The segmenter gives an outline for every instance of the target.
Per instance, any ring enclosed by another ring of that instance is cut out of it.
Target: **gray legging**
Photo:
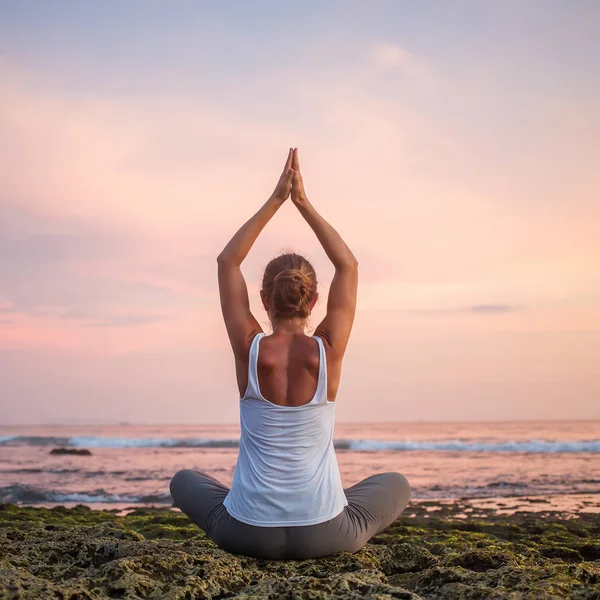
[[[305,526],[260,527],[243,523],[229,515],[223,503],[229,489],[210,475],[194,470],[186,469],[178,472],[171,481],[170,490],[175,504],[221,548],[232,553],[258,558],[275,559],[302,559],[322,557],[344,551],[354,553],[364,546],[368,540],[395,521],[409,502],[411,493],[410,486],[406,478],[399,473],[391,472],[373,475],[345,490],[348,504],[338,516],[326,522]]]

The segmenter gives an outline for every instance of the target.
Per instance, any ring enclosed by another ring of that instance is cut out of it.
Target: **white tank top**
[[[333,443],[334,415],[335,403],[327,401],[327,373],[325,351],[322,340],[313,335],[318,344],[320,360],[317,389],[313,398],[308,404],[294,407],[277,405],[265,399],[259,390],[257,364],[260,339],[266,334],[260,333],[253,339],[249,354],[248,388],[240,403],[241,438],[238,459],[231,489],[224,501],[228,513],[236,519],[251,525],[267,527],[311,525],[327,521],[337,516],[348,503],[344,493]]]

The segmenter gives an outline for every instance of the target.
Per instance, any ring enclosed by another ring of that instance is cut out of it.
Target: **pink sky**
[[[475,30],[453,19],[432,24],[413,6],[409,16],[384,1],[368,19],[353,2],[344,20],[322,8],[329,31],[311,25],[310,10],[316,18],[320,6],[311,2],[298,25],[303,43],[287,47],[297,30],[283,12],[246,29],[215,8],[207,15],[200,6],[165,24],[166,7],[143,17],[134,31],[114,19],[119,9],[109,2],[102,14],[34,15],[7,8],[0,34],[8,49],[0,58],[0,423],[170,422],[175,423],[236,422],[237,408],[233,361],[219,311],[215,257],[232,234],[265,200],[275,184],[289,145],[299,146],[305,183],[312,202],[346,239],[360,262],[359,306],[338,398],[339,421],[600,418],[600,185],[599,156],[600,44],[593,34],[600,12],[584,2],[577,14],[554,7],[541,15],[509,1],[484,10],[469,3]],[[267,322],[257,297],[262,268],[280,250],[293,248],[315,261],[324,301],[332,270],[308,227],[291,206],[284,206],[256,244],[244,268],[258,321]],[[323,315],[323,301],[312,323]]]

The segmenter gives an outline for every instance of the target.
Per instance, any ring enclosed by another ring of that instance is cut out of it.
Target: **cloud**
[[[496,304],[482,304],[460,307],[421,309],[410,309],[406,311],[412,314],[421,315],[436,315],[463,314],[479,314],[488,315],[510,313],[520,310],[521,308],[513,305],[500,303]]]
[[[220,105],[205,95],[174,94],[171,98],[162,94],[131,97],[126,95],[94,97],[84,94],[72,95],[67,91],[30,93],[30,86],[40,85],[44,75],[9,69],[0,60],[0,159],[3,169],[0,181],[4,196],[32,211],[59,216],[78,217],[136,232],[176,233],[189,232],[205,221],[207,208],[219,198],[234,199],[233,205],[243,205],[252,186],[262,186],[261,175],[270,170],[268,157],[273,147],[281,148],[281,156],[292,138],[289,124],[272,122],[268,118],[254,119],[249,114],[251,98],[247,99],[247,111],[236,112]],[[269,187],[275,183],[273,171]],[[271,190],[262,188],[265,195]]]
[[[398,68],[412,75],[418,76],[427,73],[429,69],[426,61],[422,58],[412,53],[395,43],[389,42],[379,42],[372,47],[371,52],[372,59],[378,64],[387,68]]]
[[[97,311],[81,308],[73,308],[59,315],[60,319],[85,321],[85,325],[91,327],[124,327],[159,323],[172,320],[175,315],[161,314],[124,314],[102,315],[102,311]]]
[[[35,276],[32,268],[27,277],[13,279],[3,284],[2,291],[12,302],[9,308],[2,308],[3,312],[51,315],[62,309],[84,307],[89,311],[96,310],[101,316],[108,311],[136,307],[143,309],[170,308],[174,310],[193,303],[193,298],[182,295],[167,287],[136,281],[127,281],[96,276],[92,272],[87,276],[56,267],[46,275],[38,265]]]
[[[121,241],[113,237],[103,238],[99,236],[94,238],[77,235],[51,234],[35,234],[23,238],[13,239],[0,239],[0,254],[4,255],[3,263],[9,263],[18,268],[32,262],[43,263],[60,262],[72,260],[83,261],[93,259],[104,258],[118,254],[118,249],[114,247]]]
[[[470,312],[477,313],[482,313],[486,314],[493,313],[500,313],[513,312],[517,310],[517,307],[505,304],[483,304],[481,305],[474,305],[467,308]]]
[[[452,102],[432,107],[417,80],[403,81],[402,72],[421,75],[430,69],[428,61],[391,42],[369,46],[361,41],[353,47],[363,61],[300,65],[293,70],[267,70],[236,80],[237,93],[218,105],[210,95],[171,90],[170,94],[95,94],[42,85],[44,74],[16,70],[0,80],[0,162],[3,167],[0,183],[0,300],[8,302],[9,310],[55,316],[64,328],[78,321],[58,317],[76,310],[89,315],[90,322],[125,324],[199,309],[198,300],[208,298],[217,306],[214,256],[239,226],[263,201],[280,169],[279,149],[293,142],[301,147],[303,170],[311,198],[357,252],[362,268],[359,310],[403,309],[452,305],[454,313],[501,314],[502,309],[468,305],[473,297],[503,297],[509,303],[527,305],[570,293],[564,279],[577,269],[586,272],[599,250],[591,240],[592,218],[569,223],[568,236],[562,220],[531,218],[512,177],[503,177],[495,161],[483,160],[472,150],[477,135],[444,108],[470,96],[468,86],[457,90],[445,80],[439,83]],[[257,285],[261,269],[278,247],[289,246],[314,255],[320,274],[330,267],[310,230],[289,204],[278,214],[259,239],[247,262],[249,287]],[[514,187],[499,194],[496,187],[499,177]],[[535,131],[519,129],[518,138],[533,139]],[[534,165],[554,163],[536,152]],[[229,83],[215,82],[221,98]],[[275,93],[265,98],[264,91],[276,81]],[[535,284],[521,292],[520,278]],[[470,282],[467,290],[455,285],[462,280]],[[557,205],[557,198],[547,197],[547,206]]]
[[[126,325],[168,320],[197,305],[202,297],[215,293],[215,260],[201,255],[188,256],[184,248],[181,254],[172,252],[172,246],[160,238],[132,235],[120,230],[73,218],[42,217],[8,204],[0,205],[0,312],[36,316],[54,316],[60,319],[89,319],[94,323]]]
[[[32,316],[54,316],[61,319],[90,320],[90,325],[122,326],[169,320],[198,304],[202,282],[194,280],[185,281],[175,273],[170,282],[154,272],[152,259],[145,263],[143,249],[117,235],[91,234],[37,234],[13,240],[0,236],[0,284],[1,312],[7,314],[26,314]],[[175,256],[163,261],[161,268],[167,273],[167,263],[177,264],[179,257]]]

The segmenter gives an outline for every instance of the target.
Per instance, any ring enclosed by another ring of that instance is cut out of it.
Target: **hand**
[[[297,206],[304,204],[308,201],[305,192],[302,177],[300,171],[298,155],[298,149],[294,147],[292,155],[292,163],[293,175],[291,192],[292,202]]]
[[[293,152],[293,148],[290,148],[286,162],[282,173],[278,183],[272,195],[273,198],[283,203],[290,195],[292,187],[292,181],[294,172],[292,168]]]

